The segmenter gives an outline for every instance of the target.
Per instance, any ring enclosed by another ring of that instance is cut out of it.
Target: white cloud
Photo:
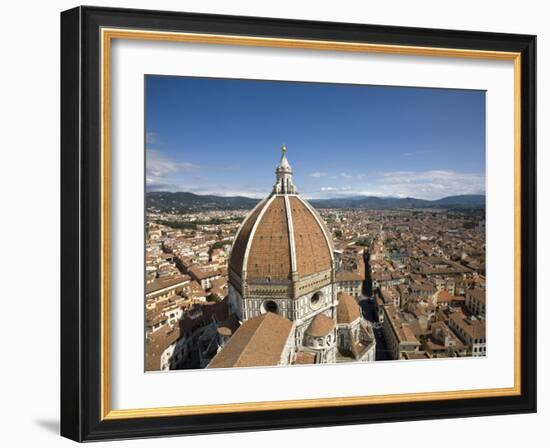
[[[169,179],[164,181],[154,177],[146,176],[146,191],[153,191],[184,192],[189,192],[200,195],[232,196],[242,196],[252,198],[264,198],[269,193],[269,189],[255,187],[248,185],[222,184],[208,184],[202,185],[182,183],[176,179]]]
[[[446,185],[459,185],[465,183],[469,183],[473,182],[479,185],[484,185],[485,181],[485,177],[483,174],[473,173],[461,173],[450,170],[432,170],[416,172],[412,171],[400,170],[402,171],[392,171],[379,173],[382,180],[382,182],[391,183],[397,180],[402,183],[442,183]]]
[[[161,178],[183,172],[191,172],[199,170],[199,166],[189,162],[172,160],[161,151],[156,149],[147,150],[146,159],[146,172],[148,177],[155,178]]]
[[[352,174],[345,172],[341,172],[339,175],[340,178],[348,180],[355,179],[362,179],[365,177],[364,174]]]
[[[177,186],[171,183],[167,182],[163,182],[157,179],[147,176],[146,175],[145,183],[147,191],[178,191]]]
[[[319,178],[324,177],[328,177],[331,179],[344,179],[348,180],[355,179],[362,179],[366,176],[363,174],[351,174],[346,172],[342,172],[335,175],[330,175],[329,177],[329,174],[324,172],[314,172],[310,174],[310,177]]]
[[[361,181],[351,175],[351,179],[346,179],[346,184],[340,186],[336,183],[332,185],[310,190],[302,191],[305,197],[313,199],[356,196],[401,197],[411,197],[432,200],[450,196],[468,194],[485,194],[485,174],[467,173],[462,173],[451,170],[403,171],[382,172],[369,176],[368,182]]]
[[[179,177],[180,173],[187,173],[196,172],[200,170],[199,166],[189,162],[175,160],[165,155],[162,151],[155,149],[150,149],[146,151],[146,174],[145,183],[148,191],[186,191],[179,188]]]
[[[485,191],[485,178],[484,174],[472,173],[462,173],[451,170],[429,170],[420,172],[410,171],[393,171],[380,173],[379,177],[373,181],[380,192],[386,196],[408,197],[408,196],[427,199],[437,199],[447,196],[469,194],[483,194]]]
[[[465,173],[449,169],[421,171],[399,170],[380,172],[371,172],[367,175],[344,172],[329,174],[320,171],[312,172],[307,176],[312,184],[310,186],[305,178],[303,184],[297,183],[298,190],[305,196],[312,199],[357,196],[402,197],[413,197],[421,199],[438,199],[448,196],[468,194],[485,194],[485,173]],[[209,172],[190,162],[173,159],[158,149],[147,150],[146,173],[146,186],[148,191],[187,191],[199,194],[212,194],[222,196],[241,196],[261,198],[269,194],[270,184],[260,185],[253,183],[248,183],[243,179],[235,178],[236,182],[220,184],[223,180],[201,176]],[[325,178],[325,186],[317,186],[311,178]]]
[[[321,199],[325,198],[346,197],[350,196],[355,195],[353,188],[348,186],[341,187],[327,186],[323,186],[319,190],[305,191],[300,191],[303,196],[308,199]]]
[[[180,186],[179,191],[188,191],[196,194],[205,195],[213,195],[225,197],[234,196],[241,196],[251,198],[256,198],[260,199],[265,197],[269,194],[269,190],[255,188],[250,186],[230,185],[207,185],[202,187],[192,186]]]

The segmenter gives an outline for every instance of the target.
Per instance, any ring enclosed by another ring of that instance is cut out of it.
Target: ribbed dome
[[[307,329],[306,334],[313,337],[323,337],[327,335],[335,328],[335,324],[334,320],[323,314],[318,314],[313,320]]]
[[[300,278],[331,269],[332,265],[332,250],[330,236],[322,220],[308,203],[296,195],[274,194],[259,204],[248,216],[243,223],[235,239],[229,262],[230,267],[242,280],[291,280],[293,272]]]

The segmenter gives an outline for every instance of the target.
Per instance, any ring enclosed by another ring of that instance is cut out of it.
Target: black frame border
[[[61,343],[61,435],[76,441],[83,441],[324,426],[536,412],[536,266],[536,36],[526,35],[295,20],[94,7],[78,7],[61,13]],[[100,342],[101,320],[101,254],[100,249],[101,221],[100,145],[101,63],[100,31],[102,27],[300,39],[305,39],[512,52],[521,53],[521,380],[521,395],[512,396],[403,403],[358,405],[275,411],[261,411],[113,420],[101,420],[101,357]]]

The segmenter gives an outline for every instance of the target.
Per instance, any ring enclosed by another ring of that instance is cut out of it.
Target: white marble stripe
[[[297,272],[296,256],[295,235],[294,237],[293,223],[292,212],[289,197],[288,195],[284,195],[285,206],[286,210],[288,230],[289,234],[289,240],[291,259],[291,272],[293,273]]]

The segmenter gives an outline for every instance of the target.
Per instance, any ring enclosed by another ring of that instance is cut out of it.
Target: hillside
[[[402,198],[367,196],[361,196],[345,198],[320,199],[308,201],[317,208],[343,208],[366,209],[389,209],[412,208],[485,208],[485,195],[456,195],[434,200],[426,200],[414,198]],[[188,192],[147,192],[146,197],[148,211],[169,212],[167,211],[183,212],[206,210],[251,209],[258,203],[258,199],[239,196],[228,197],[212,195],[199,195]]]

